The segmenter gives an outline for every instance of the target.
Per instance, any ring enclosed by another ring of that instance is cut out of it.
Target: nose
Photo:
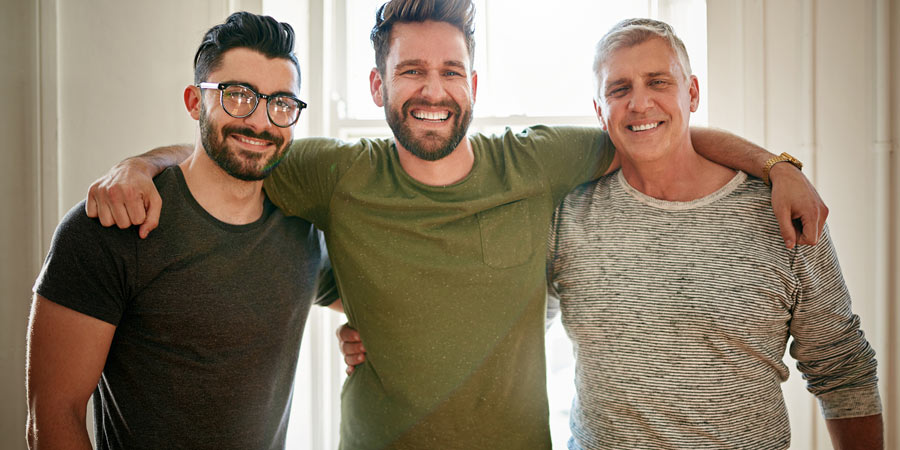
[[[422,97],[428,100],[437,100],[443,98],[445,91],[443,84],[443,80],[440,74],[435,72],[431,72],[424,78],[421,93]]]
[[[265,129],[273,125],[269,119],[267,112],[267,106],[268,108],[267,100],[260,98],[256,108],[251,115],[244,118],[244,122],[252,129],[257,131]]]
[[[653,101],[652,94],[649,90],[642,86],[632,88],[631,97],[629,103],[629,108],[635,112],[644,112],[653,107]]]

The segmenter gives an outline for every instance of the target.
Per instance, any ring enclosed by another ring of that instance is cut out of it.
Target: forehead
[[[290,60],[283,58],[269,58],[257,51],[246,48],[235,48],[224,52],[218,68],[210,73],[208,81],[219,82],[234,81],[247,83],[251,85],[262,93],[275,92],[292,92],[296,94],[299,88],[298,84],[299,76],[294,65]]]
[[[442,63],[448,61],[462,62],[468,68],[470,59],[463,32],[447,22],[430,21],[420,22],[398,23],[393,26],[391,33],[390,50],[387,58],[389,67],[404,61],[419,60],[431,63]]]
[[[653,38],[639,44],[620,48],[612,51],[601,67],[601,75],[606,82],[622,77],[630,77],[643,76],[653,73],[679,74],[682,70],[678,57],[667,41],[661,38]]]

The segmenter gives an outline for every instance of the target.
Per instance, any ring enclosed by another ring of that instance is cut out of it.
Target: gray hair
[[[624,48],[632,47],[653,39],[662,39],[666,41],[679,59],[685,79],[689,79],[692,73],[688,56],[684,44],[674,31],[671,26],[664,22],[645,18],[634,18],[621,21],[610,29],[596,45],[593,66],[595,90],[596,99],[600,99],[601,88],[599,77],[602,66],[614,51]]]

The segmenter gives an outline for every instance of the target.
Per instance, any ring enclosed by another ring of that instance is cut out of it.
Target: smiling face
[[[690,145],[689,124],[690,113],[696,110],[699,100],[699,92],[697,78],[692,76],[686,79],[678,58],[667,42],[660,38],[653,38],[642,43],[613,51],[600,68],[598,74],[599,98],[594,104],[603,129],[608,131],[613,142],[626,158],[636,162],[657,160],[674,151]]]
[[[445,157],[458,148],[465,137],[471,121],[478,76],[469,67],[470,59],[462,32],[446,22],[425,21],[421,22],[395,24],[391,33],[390,51],[386,59],[384,75],[373,69],[370,80],[373,99],[378,106],[384,107],[387,121],[393,132],[399,149],[407,151],[422,160],[435,161]]]
[[[262,180],[279,164],[291,142],[293,127],[280,128],[270,122],[266,112],[267,102],[262,99],[256,109],[250,116],[242,118],[231,117],[222,108],[220,101],[220,90],[206,89],[198,94],[200,100],[191,110],[192,115],[200,121],[201,142],[207,154],[218,166],[232,177],[246,181]],[[270,59],[256,51],[245,48],[235,48],[224,53],[220,67],[209,74],[208,81],[218,83],[243,83],[264,94],[285,93],[298,96],[298,74],[292,62],[286,59]]]

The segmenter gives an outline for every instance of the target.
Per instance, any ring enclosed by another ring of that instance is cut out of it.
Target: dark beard
[[[216,129],[216,124],[208,119],[205,108],[201,107],[200,121],[201,137],[201,142],[207,154],[221,169],[234,178],[244,181],[259,181],[267,177],[271,172],[283,159],[286,148],[290,146],[291,141],[285,145],[283,137],[272,135],[267,130],[257,134],[247,127],[224,126],[219,133]],[[276,151],[261,168],[257,169],[257,163],[264,155],[256,153],[245,152],[229,148],[225,142],[225,135],[236,134],[248,137],[270,141],[275,145]],[[238,157],[239,153],[243,155],[243,159]]]
[[[408,117],[412,120],[417,120],[408,113],[415,106],[426,105],[424,102],[418,101],[413,103],[412,100],[407,101],[399,112],[390,108],[390,103],[386,93],[385,95],[385,105],[386,119],[398,143],[416,157],[426,161],[437,161],[451,154],[465,136],[472,119],[472,111],[470,107],[463,113],[458,104],[449,100],[441,103],[428,105],[445,107],[451,110],[454,123],[453,131],[449,137],[444,140],[437,133],[427,132],[423,138],[416,138],[408,124],[404,119]]]

